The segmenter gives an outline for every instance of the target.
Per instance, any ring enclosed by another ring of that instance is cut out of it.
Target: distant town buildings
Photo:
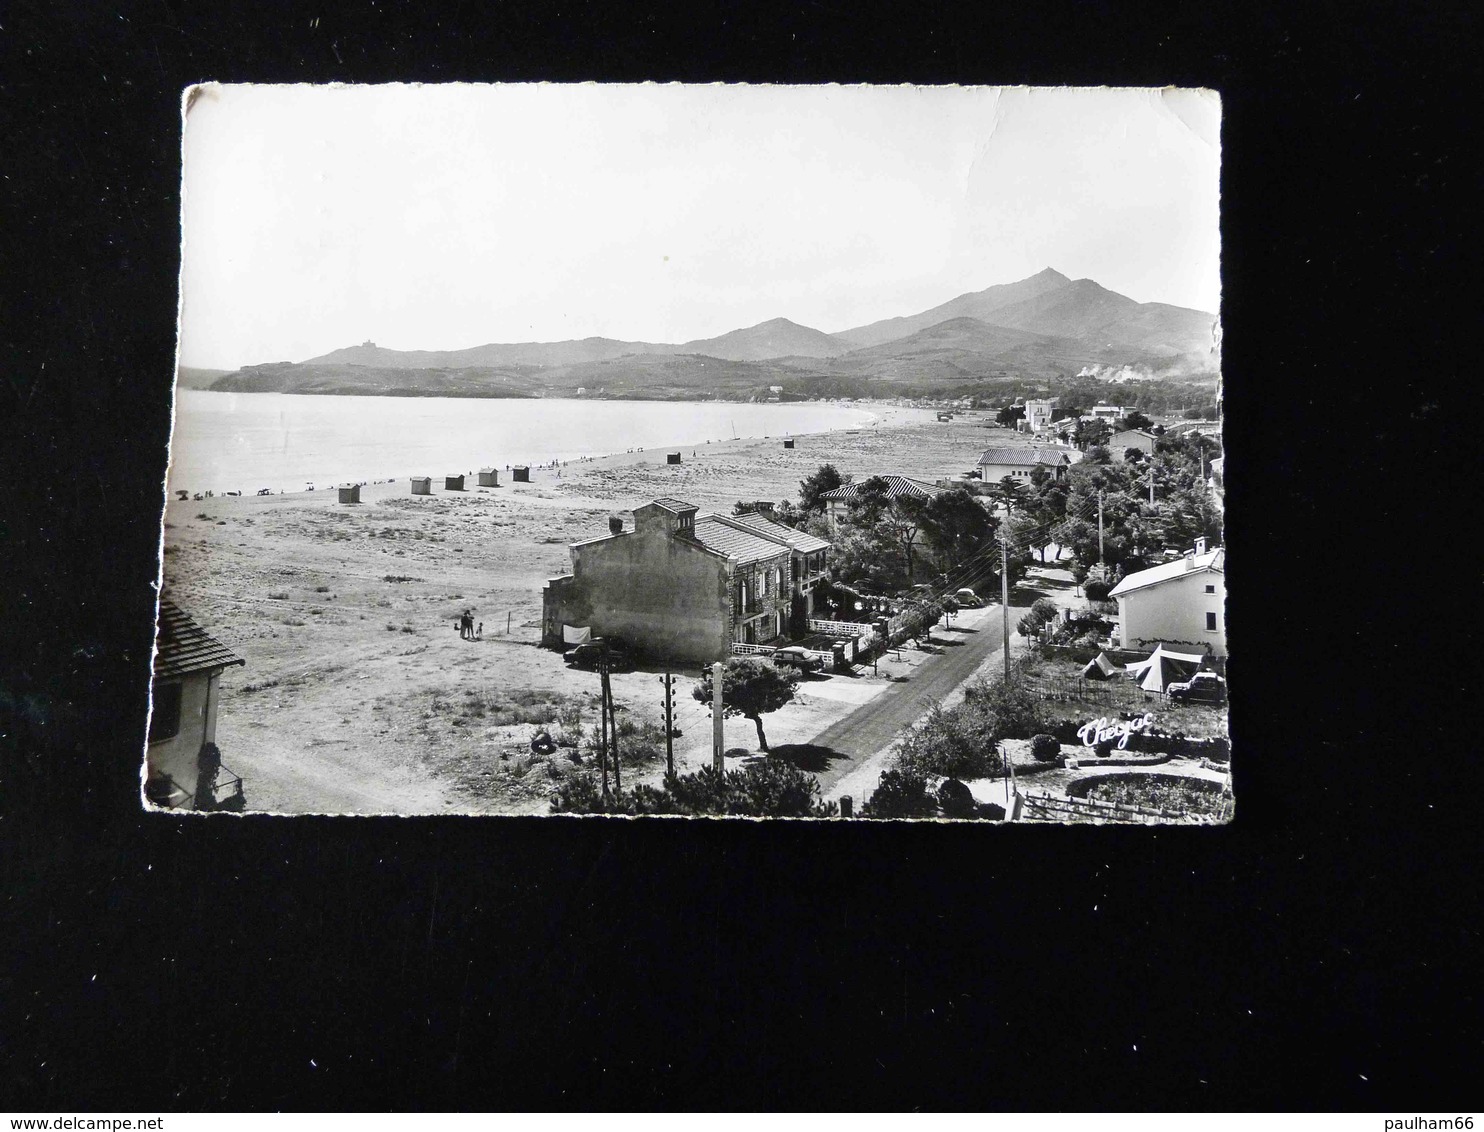
[[[588,630],[592,636],[617,638],[640,652],[677,661],[706,663],[728,657],[734,642],[761,644],[804,633],[813,611],[814,589],[828,571],[829,542],[776,523],[764,514],[729,516],[699,512],[694,505],[673,498],[661,498],[635,509],[633,530],[624,530],[620,520],[608,535],[571,544],[572,572],[550,580],[543,594],[543,644],[560,648],[571,631]]]

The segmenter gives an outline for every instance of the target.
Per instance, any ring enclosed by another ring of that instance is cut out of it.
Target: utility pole
[[[1007,540],[1002,533],[1001,542],[1002,561],[1001,566],[1002,594],[1002,640],[1004,659],[1004,669],[1006,681],[1010,678],[1010,633],[1008,621],[1009,606],[1008,599],[1008,557]]]
[[[1104,561],[1104,531],[1103,508],[1103,493],[1100,489],[1098,496],[1098,526],[1099,548],[1099,578],[1103,577],[1105,572]]]
[[[599,663],[600,689],[600,733],[599,752],[602,794],[606,800],[609,794],[608,777],[608,762],[607,758],[609,714],[607,709],[608,705],[607,654],[600,654]]]
[[[621,768],[616,715],[609,676],[609,668],[606,655],[603,670],[604,693],[610,720],[609,732],[614,773],[615,790],[621,791]]]
[[[666,747],[667,774],[674,776],[673,743],[674,720],[673,711],[673,678],[668,669],[662,678],[665,689],[664,709],[665,713]]]
[[[1152,458],[1149,465],[1149,503],[1152,509],[1155,504],[1155,495],[1154,497],[1155,487],[1154,466]]]
[[[723,696],[724,663],[717,662],[712,665],[713,698],[712,708],[713,720],[713,765],[718,775],[725,771],[724,759]]]

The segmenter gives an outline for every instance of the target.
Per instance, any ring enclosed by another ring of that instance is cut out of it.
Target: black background
[[[0,1107],[37,1110],[629,1107],[1444,1109],[1476,1099],[1480,1055],[1477,743],[1465,718],[1476,696],[1477,557],[1463,552],[1478,450],[1455,436],[1476,355],[1465,203],[1476,213],[1477,183],[1465,174],[1478,26],[1463,5],[906,6],[689,4],[678,10],[584,4],[191,4],[18,4],[0,12],[4,195],[0,685]],[[1237,824],[1221,830],[423,819],[171,819],[137,810],[176,319],[180,89],[190,81],[582,80],[1007,82],[1215,86],[1224,96],[1223,266]]]

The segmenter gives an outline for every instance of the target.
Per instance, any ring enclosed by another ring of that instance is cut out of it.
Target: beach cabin
[[[246,663],[210,634],[167,597],[162,597],[159,605],[146,756],[146,797],[155,805],[170,808],[206,810],[243,808],[242,780],[223,765],[215,740],[221,675],[228,668]]]
[[[461,491],[465,490],[465,476],[461,474],[459,475],[449,475],[445,477],[445,490],[450,491]]]
[[[681,455],[678,451],[674,453],[668,453],[666,457],[667,465],[679,465],[681,462]]]
[[[492,467],[487,467],[479,470],[478,475],[478,486],[487,487],[498,487],[499,483],[498,470]]]
[[[788,438],[783,440],[783,449],[793,449],[795,445],[794,439]]]
[[[359,484],[340,484],[338,488],[338,502],[342,504],[357,504],[361,502]]]
[[[414,495],[431,495],[431,477],[411,477],[411,493]]]
[[[512,478],[513,482],[530,482],[529,467],[524,465],[515,465],[512,469]]]

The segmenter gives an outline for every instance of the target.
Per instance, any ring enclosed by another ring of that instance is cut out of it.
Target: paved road
[[[809,745],[829,751],[827,765],[815,773],[824,796],[873,790],[884,759],[872,760],[893,742],[901,729],[922,717],[933,700],[942,700],[971,677],[982,664],[1001,653],[1003,636],[1000,609],[997,602],[971,633],[939,627],[934,633],[934,641],[961,640],[963,645],[940,645],[943,653],[922,663],[908,681],[893,686],[813,738]],[[1060,605],[1070,603],[1070,578],[1062,569],[1034,568],[1027,584],[1038,589],[1012,596],[1009,619],[1012,632],[1034,598],[1044,592]],[[1012,637],[1012,653],[1025,645],[1022,638]],[[842,779],[851,778],[844,790],[839,789]]]
[[[942,700],[973,675],[982,663],[1001,652],[1002,634],[998,604],[976,630],[967,631],[939,628],[933,634],[942,654],[924,662],[907,681],[892,686],[816,736],[809,744],[833,752],[829,765],[817,774],[822,791],[828,796],[837,780],[860,768],[863,762],[892,743],[899,731],[923,715],[933,700]],[[1027,607],[1012,606],[1010,616],[1012,631]],[[943,645],[943,641],[960,641],[964,643]]]

